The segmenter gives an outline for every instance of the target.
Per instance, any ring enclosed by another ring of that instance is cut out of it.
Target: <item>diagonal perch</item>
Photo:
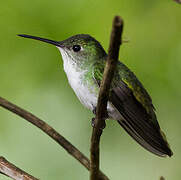
[[[88,158],[82,153],[73,145],[61,135],[54,129],[42,120],[37,117],[31,113],[23,109],[12,103],[1,97],[0,98],[0,106],[16,114],[29,122],[39,128],[48,135],[54,140],[61,146],[72,156],[76,159],[85,167],[89,170],[90,170],[90,162]],[[101,171],[100,173],[100,179],[102,180],[106,180],[108,179]]]

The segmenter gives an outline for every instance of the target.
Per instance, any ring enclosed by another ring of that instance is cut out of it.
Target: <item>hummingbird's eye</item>
[[[73,45],[73,51],[76,52],[80,51],[81,50],[81,46],[79,45]]]

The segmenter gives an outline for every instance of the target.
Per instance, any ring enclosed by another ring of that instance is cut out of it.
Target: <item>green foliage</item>
[[[112,179],[129,179],[150,180],[157,179],[162,175],[167,179],[179,180],[181,175],[180,168],[181,157],[180,128],[180,110],[181,86],[180,82],[181,68],[181,42],[180,38],[181,26],[181,16],[180,5],[171,0],[159,1],[129,0],[95,1],[71,0],[38,1],[9,0],[1,2],[0,11],[0,80],[1,84],[0,91],[1,96],[30,111],[43,119],[55,128],[83,152],[89,156],[89,149],[91,129],[91,119],[93,115],[81,105],[70,88],[63,70],[60,54],[56,48],[47,44],[18,37],[16,34],[23,33],[59,40],[63,40],[73,35],[81,33],[90,34],[98,40],[107,49],[109,42],[109,37],[113,15],[120,15],[124,18],[125,26],[123,37],[130,42],[123,44],[120,50],[120,58],[137,76],[151,95],[157,110],[158,121],[166,134],[174,154],[172,158],[163,159],[153,155],[136,144],[119,126],[116,122],[112,121],[107,122],[107,126],[103,133],[101,145],[101,162],[102,170]],[[88,179],[89,175],[87,171],[61,148],[39,130],[18,117],[0,108],[0,154],[26,171],[44,180],[68,179]],[[9,179],[1,175],[0,179]]]

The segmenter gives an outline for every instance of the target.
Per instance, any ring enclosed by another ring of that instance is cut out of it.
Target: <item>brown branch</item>
[[[1,173],[15,180],[38,180],[38,179],[30,175],[24,171],[20,169],[11,163],[7,161],[4,157],[0,156],[0,173]]]
[[[37,117],[29,112],[4,99],[1,96],[0,98],[0,106],[16,114],[29,122],[39,128],[52,138],[54,140],[61,146],[72,156],[76,159],[85,167],[89,170],[90,170],[90,162],[88,158],[82,153],[73,145],[61,135],[54,129],[42,120]],[[100,173],[100,179],[103,180],[107,180],[108,178],[102,172],[98,172]]]
[[[91,161],[90,180],[99,180],[99,149],[100,139],[102,132],[102,130],[105,125],[105,118],[107,114],[107,102],[109,97],[109,93],[110,85],[112,81],[118,60],[119,53],[119,49],[122,42],[121,39],[123,28],[123,21],[119,16],[115,16],[114,20],[113,18],[113,23],[109,47],[107,60],[104,71],[103,77],[100,88],[97,105],[96,112],[96,116],[94,121],[94,125],[92,133],[91,142],[91,147],[90,149],[91,153],[90,157]]]
[[[166,179],[162,176],[161,175],[160,180],[164,180]]]
[[[181,0],[173,0],[179,4],[181,4]]]

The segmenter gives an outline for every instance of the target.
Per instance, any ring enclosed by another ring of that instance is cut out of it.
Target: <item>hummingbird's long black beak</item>
[[[64,47],[64,45],[60,42],[52,40],[46,39],[47,38],[42,38],[34,36],[22,34],[19,34],[17,35],[21,37],[33,39],[45,42],[51,44],[52,44],[59,47]]]

